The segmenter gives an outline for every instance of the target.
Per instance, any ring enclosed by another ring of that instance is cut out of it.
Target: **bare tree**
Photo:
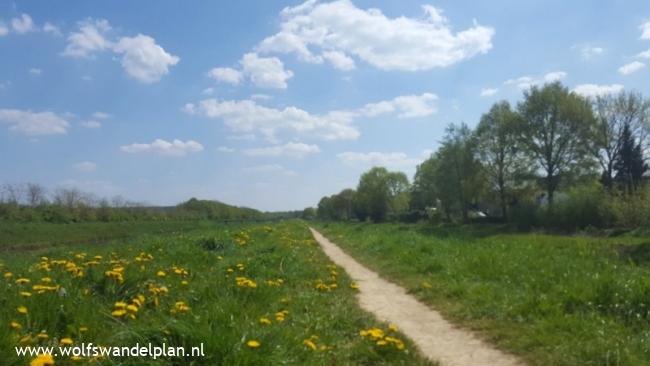
[[[59,205],[64,206],[69,209],[77,207],[84,202],[84,193],[79,190],[75,188],[60,188],[55,191],[54,196],[54,202]]]
[[[632,92],[622,92],[617,95],[610,95],[599,97],[595,100],[594,107],[596,117],[595,136],[597,141],[595,154],[602,169],[602,184],[611,190],[614,176],[614,164],[621,151],[623,144],[623,135],[626,125],[631,134],[641,145],[646,151],[649,147],[648,134],[650,130],[650,101],[644,99],[640,93]]]
[[[22,202],[24,195],[25,190],[23,186],[19,184],[4,184],[2,188],[3,188],[3,195],[6,202],[14,204],[18,204]]]
[[[46,200],[46,188],[38,184],[32,183],[27,183],[25,188],[25,192],[27,197],[27,202],[30,206],[35,207],[45,202]]]

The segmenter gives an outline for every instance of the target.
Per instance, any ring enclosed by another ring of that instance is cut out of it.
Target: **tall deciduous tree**
[[[516,186],[528,171],[528,163],[517,134],[518,114],[512,110],[510,105],[506,100],[493,105],[489,112],[483,115],[476,130],[477,144],[477,153],[486,174],[490,191],[496,193],[503,218],[507,219],[508,200],[512,198]]]
[[[369,217],[375,222],[384,221],[391,213],[396,215],[407,209],[408,203],[408,192],[409,186],[408,179],[404,173],[398,172],[389,172],[386,168],[380,167],[375,167],[362,175],[360,179],[355,197],[355,211],[358,217],[362,220]]]
[[[461,213],[463,220],[467,220],[471,203],[476,200],[483,188],[480,165],[476,157],[476,140],[471,131],[464,123],[459,126],[452,125],[447,128],[447,133],[438,152],[437,174],[435,176],[437,192],[448,214],[451,207],[457,206]]]
[[[554,194],[564,177],[571,173],[579,172],[583,167],[593,159],[593,134],[595,119],[589,101],[575,93],[570,91],[560,83],[556,82],[539,88],[535,86],[528,91],[524,93],[524,101],[519,104],[518,109],[521,116],[520,133],[520,140],[528,154],[542,172],[549,205],[552,208]]]
[[[615,174],[614,180],[620,185],[622,189],[628,193],[634,193],[642,181],[644,173],[650,168],[645,162],[641,145],[632,134],[630,126],[625,123],[621,137],[621,145],[617,155],[614,160],[613,167]]]
[[[614,164],[621,151],[624,141],[623,134],[626,127],[629,131],[630,135],[639,142],[642,150],[647,144],[648,125],[650,121],[650,101],[644,99],[641,94],[633,92],[622,92],[616,95],[609,95],[596,98],[594,105],[596,120],[595,130],[596,152],[595,152],[602,170],[601,180],[604,186],[611,190],[614,179]]]

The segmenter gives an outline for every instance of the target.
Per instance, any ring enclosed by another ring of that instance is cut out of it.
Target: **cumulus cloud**
[[[624,88],[624,86],[620,84],[603,85],[591,84],[582,84],[577,86],[572,90],[576,93],[581,95],[585,97],[589,97],[593,98],[610,94],[615,94],[621,92]]]
[[[340,70],[347,71],[353,70],[355,67],[355,61],[351,58],[342,52],[338,51],[327,51],[323,53],[323,58],[332,64],[336,68]]]
[[[153,153],[170,156],[181,157],[186,156],[187,154],[200,152],[205,148],[199,143],[192,140],[183,141],[176,139],[171,142],[166,141],[162,139],[157,139],[151,143],[135,143],[130,145],[126,145],[119,147],[123,152],[130,153]]]
[[[208,76],[219,82],[223,82],[228,83],[234,85],[238,85],[241,81],[243,77],[242,73],[234,68],[224,67],[218,67],[212,69],[208,72]]]
[[[62,34],[59,27],[56,26],[48,22],[46,22],[43,26],[43,32],[51,34],[57,36],[62,36]]]
[[[28,110],[6,109],[0,109],[0,123],[5,123],[9,125],[9,130],[18,132],[30,136],[61,134],[66,134],[70,125],[64,118],[52,112],[33,112]]]
[[[260,52],[269,53],[292,53],[297,55],[300,60],[313,63],[331,62],[335,67],[350,67],[351,55],[373,66],[383,70],[397,70],[416,71],[448,66],[487,52],[492,48],[492,39],[495,32],[493,28],[475,24],[470,28],[456,33],[452,31],[449,20],[442,15],[442,11],[428,5],[423,6],[424,17],[413,18],[405,17],[389,18],[376,8],[360,9],[348,0],[341,0],[325,3],[310,0],[298,6],[285,8],[281,13],[283,20],[279,32],[263,40],[257,47]],[[338,52],[333,55],[325,52]]]
[[[561,80],[567,77],[567,73],[563,71],[552,71],[554,72],[549,72],[541,76],[531,76],[527,75],[523,76],[513,79],[509,79],[504,82],[504,85],[515,85],[521,89],[525,89],[545,83],[550,83]]]
[[[628,75],[640,70],[641,69],[645,67],[645,64],[641,62],[637,61],[632,62],[622,66],[618,69],[618,72],[622,75]]]
[[[238,86],[243,79],[248,79],[257,87],[265,88],[286,89],[287,85],[287,80],[293,77],[293,72],[285,69],[282,61],[275,57],[261,57],[256,53],[247,53],[242,58],[239,63],[241,71],[234,68],[226,67],[220,67],[214,68],[208,72],[208,76],[219,82],[223,82]]]
[[[588,45],[584,45],[584,46],[577,47],[583,59],[588,60],[590,60],[594,58],[603,54],[604,52],[604,48],[600,47],[592,46]]]
[[[265,165],[260,165],[249,167],[243,168],[242,171],[246,173],[259,174],[268,174],[281,175],[294,176],[298,174],[294,171],[290,170],[281,165],[277,164],[267,164]]]
[[[82,58],[92,58],[96,52],[108,50],[121,55],[121,65],[128,75],[141,82],[146,83],[156,82],[169,72],[169,68],[179,62],[179,57],[169,53],[156,43],[154,39],[147,35],[139,34],[133,37],[121,37],[116,41],[112,41],[107,37],[112,28],[107,20],[89,18],[79,23],[79,30],[70,34],[68,38],[68,43],[62,55],[69,57]]]
[[[5,36],[8,34],[9,34],[9,29],[4,23],[0,21],[0,37]]]
[[[650,21],[647,21],[640,26],[641,34],[640,39],[645,40],[650,40]]]
[[[108,21],[104,19],[95,19],[89,18],[78,23],[79,30],[70,34],[67,39],[68,43],[61,55],[77,58],[88,58],[92,57],[94,52],[108,49],[112,47],[112,43],[106,38],[106,34],[112,29]]]
[[[412,118],[429,116],[437,112],[436,102],[438,98],[435,94],[429,93],[425,93],[421,95],[412,95],[400,96],[388,101],[383,101],[375,103],[366,104],[360,111],[363,116],[373,117],[381,114],[397,112],[398,118]]]
[[[92,113],[92,117],[96,119],[108,119],[110,116],[110,114],[103,112],[99,111]]]
[[[646,59],[650,59],[650,49],[645,51],[644,51],[638,54],[637,57]]]
[[[272,108],[259,105],[253,100],[239,100],[221,101],[213,98],[201,101],[197,106],[189,102],[184,108],[185,112],[205,116],[209,118],[222,119],[227,127],[239,134],[248,134],[261,133],[268,141],[276,141],[277,132],[285,131],[302,135],[310,135],[328,140],[343,139],[356,139],[360,134],[351,124],[352,116],[345,113],[331,112],[324,115],[315,115],[296,107],[288,107],[281,109]]]
[[[11,23],[12,28],[16,33],[23,34],[35,30],[34,24],[31,17],[27,14],[23,14],[18,18],[12,18]]]
[[[277,142],[277,133],[282,132],[289,132],[297,135],[314,137],[326,140],[355,139],[361,134],[352,124],[356,118],[366,117],[370,118],[385,114],[396,114],[399,119],[426,117],[437,112],[436,104],[438,97],[431,93],[424,93],[420,95],[411,95],[399,96],[391,100],[370,103],[358,109],[352,110],[334,110],[321,115],[312,114],[302,109],[293,106],[280,109],[263,106],[251,99],[241,100],[220,101],[214,98],[202,100],[198,104],[188,103],[182,108],[186,113],[205,116],[211,118],[223,120],[226,126],[240,134],[260,134],[270,141]]]
[[[480,93],[480,96],[483,97],[489,97],[493,96],[498,93],[498,88],[483,88]]]
[[[359,152],[344,152],[336,155],[345,165],[359,167],[365,168],[375,166],[382,166],[391,169],[405,169],[409,170],[414,169],[417,165],[421,163],[422,159],[409,158],[408,155],[402,152],[391,152],[387,153],[379,152],[369,152],[365,153]]]
[[[307,155],[319,153],[321,149],[316,145],[311,145],[303,143],[290,142],[286,144],[268,147],[247,149],[243,151],[245,155],[257,157],[274,157],[285,156],[297,158],[302,158]]]
[[[83,172],[94,172],[96,169],[96,164],[92,162],[88,161],[83,161],[73,165],[73,168],[78,171]]]
[[[157,81],[169,72],[169,67],[177,64],[181,60],[177,56],[167,53],[160,45],[156,44],[154,38],[141,34],[134,37],[125,37],[121,38],[114,48],[115,52],[123,54],[121,63],[126,72],[132,77],[144,83],[151,83]]]

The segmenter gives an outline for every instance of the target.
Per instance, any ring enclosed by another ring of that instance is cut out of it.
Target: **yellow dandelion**
[[[73,344],[73,340],[71,338],[65,337],[67,338],[63,338],[60,340],[60,344],[68,346]]]
[[[20,278],[16,280],[15,283],[19,285],[27,284],[31,282],[30,279],[24,278]]]
[[[23,314],[23,315],[28,313],[28,309],[24,306],[19,306],[17,309],[17,311],[18,313]]]
[[[51,355],[47,354],[39,354],[37,357],[30,362],[30,366],[51,366],[55,364],[54,358]]]
[[[272,323],[271,320],[265,317],[261,317],[263,318],[260,318],[259,323],[262,325],[270,325]]]
[[[250,340],[247,342],[247,346],[250,348],[258,348],[262,345],[261,344],[259,341],[255,340]]]
[[[15,321],[11,321],[13,322],[10,322],[10,328],[18,330],[22,329],[22,325],[19,323]]]

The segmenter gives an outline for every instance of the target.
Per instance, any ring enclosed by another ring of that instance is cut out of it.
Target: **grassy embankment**
[[[498,229],[473,227],[435,228],[423,225],[379,224],[330,224],[317,225],[326,236],[360,261],[386,278],[406,287],[419,298],[442,312],[446,317],[475,330],[501,348],[519,355],[536,365],[650,365],[650,246],[647,238],[629,237],[603,238],[533,234],[499,234]]]
[[[56,357],[56,365],[80,364],[165,365],[428,365],[404,337],[360,310],[356,304],[350,280],[341,270],[333,267],[311,237],[305,225],[298,221],[270,226],[222,224],[174,234],[141,235],[135,238],[112,241],[102,245],[64,246],[34,251],[0,253],[0,357],[3,365],[26,365],[30,358],[18,358],[13,350],[15,345],[80,344],[84,342],[107,346],[130,346],[149,343],[191,347],[204,344],[205,358],[169,358],[156,360],[132,358],[113,359],[87,358],[77,361],[64,357]],[[378,327],[393,338],[374,339],[360,336],[360,331]],[[57,239],[67,239],[66,235],[59,233]]]

